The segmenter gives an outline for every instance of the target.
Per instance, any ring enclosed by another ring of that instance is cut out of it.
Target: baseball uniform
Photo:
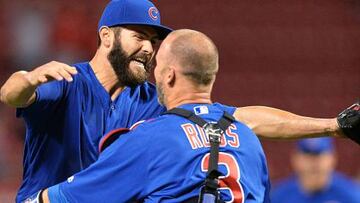
[[[167,114],[143,123],[133,130],[120,136],[116,141],[103,151],[98,160],[87,169],[69,178],[62,183],[49,188],[49,198],[52,203],[63,202],[104,202],[108,203],[115,202],[132,202],[136,201],[151,202],[181,202],[197,196],[206,176],[209,156],[209,141],[204,132],[201,128],[185,118],[175,115]],[[259,140],[251,130],[242,123],[234,122],[222,137],[219,155],[219,170],[224,174],[220,178],[221,198],[226,201],[237,202],[268,202],[269,182],[266,159]],[[191,111],[209,122],[218,121],[225,111],[230,114],[234,114],[235,108],[217,103],[213,104],[187,104],[179,107]]]

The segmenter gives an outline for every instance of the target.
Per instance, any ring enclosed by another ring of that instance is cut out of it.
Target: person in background
[[[296,150],[291,156],[291,164],[295,173],[295,175],[274,185],[271,194],[271,201],[274,203],[355,203],[360,203],[360,187],[356,182],[351,180],[347,177],[335,170],[336,164],[336,154],[332,138],[313,138],[311,139],[305,139],[298,142]]]

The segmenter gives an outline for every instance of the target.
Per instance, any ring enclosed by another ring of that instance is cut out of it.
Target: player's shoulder
[[[92,70],[90,65],[89,62],[78,62],[80,63],[75,63],[71,65],[71,66],[75,67],[78,73],[75,77],[79,75],[79,76],[90,75],[90,74]]]
[[[347,188],[353,188],[354,190],[358,190],[360,193],[360,185],[349,177],[344,174],[338,172],[334,172],[332,176],[332,185],[335,187],[339,187],[344,189],[347,190]]]
[[[298,181],[296,177],[295,176],[291,176],[291,177],[286,178],[274,183],[272,187],[272,189],[274,193],[281,193],[291,191],[295,191],[298,186]]]
[[[225,111],[229,114],[233,113],[232,112],[231,109],[227,109],[230,107],[225,106],[220,105],[222,104],[207,105],[203,105],[189,104],[187,105],[181,106],[178,108],[182,108],[195,113],[196,114],[200,114],[197,116],[203,117],[203,119],[211,121],[216,121],[222,116]],[[190,121],[186,118],[173,114],[169,114],[165,112],[159,116],[155,118],[147,120],[146,121],[141,123],[141,127],[147,128],[162,129],[174,129],[174,127],[178,126],[178,128],[182,124]],[[198,110],[199,112],[202,108],[206,113],[197,113]]]
[[[77,63],[70,65],[74,67],[75,67],[78,73],[79,74],[74,75],[73,78],[73,82],[67,84],[73,89],[76,90],[79,88],[81,88],[87,91],[98,90],[101,86],[101,85],[92,68],[89,62],[79,62],[81,63]]]
[[[341,173],[337,172],[335,172],[332,176],[331,188],[330,186],[329,191],[333,194],[337,194],[348,200],[348,201],[345,202],[360,202],[360,185],[349,177]],[[351,190],[348,189],[351,188]]]
[[[303,195],[303,193],[299,187],[297,180],[294,176],[287,178],[274,183],[271,188],[270,195],[271,202],[281,203],[294,202],[297,200],[299,202],[304,202]]]
[[[177,130],[181,129],[181,124],[187,121],[186,119],[175,115],[167,114],[162,114],[158,116],[147,120],[136,123],[132,128],[131,126],[131,132],[135,133],[136,134],[144,134],[143,136],[159,137],[163,137],[165,134],[170,132],[172,133],[176,133],[176,129]]]
[[[204,110],[203,114],[198,112],[199,116],[206,120],[211,121],[218,121],[222,115],[226,112],[231,115],[232,115],[235,107],[227,106],[219,103],[215,103],[211,105],[193,104],[187,104],[178,108],[183,108],[193,112],[197,115],[197,111]],[[190,121],[183,117],[176,115],[172,114],[168,114],[165,112],[158,117],[151,119],[147,120],[138,125],[137,128],[141,127],[142,128],[153,129],[157,130],[160,129],[164,130],[165,129],[174,129],[174,127],[179,126],[183,123]],[[234,121],[234,124],[244,129],[242,130],[247,130],[250,132],[252,132],[247,126],[237,121]]]
[[[149,119],[135,123],[130,129],[133,130],[142,129],[144,128],[148,130],[155,129],[155,130],[166,127],[170,127],[176,119],[176,117],[172,115],[166,114],[162,114],[154,118]]]
[[[225,111],[230,114],[233,115],[236,110],[236,107],[223,104],[219,103],[214,103],[213,106],[218,108],[222,110],[223,111]]]
[[[90,78],[91,70],[92,72],[89,62],[82,62],[80,63],[76,63],[69,65],[76,69],[78,73],[75,75],[73,75],[73,82],[67,84],[71,85],[69,86],[76,85],[78,84],[76,83],[83,81],[87,78],[89,79]],[[66,81],[65,83],[67,83]]]
[[[219,103],[214,103],[213,105],[214,107],[219,109],[221,111],[227,112],[229,114],[233,116],[234,116],[235,110],[236,112],[237,107],[227,105]],[[236,121],[234,123],[242,129],[242,130],[247,132],[251,134],[254,134],[252,130],[245,124],[241,122],[238,120],[234,117],[234,119],[236,119]]]

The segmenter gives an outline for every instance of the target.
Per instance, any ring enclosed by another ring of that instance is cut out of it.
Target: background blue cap
[[[108,4],[103,12],[98,24],[98,32],[102,26],[107,26],[109,27],[123,25],[145,25],[150,26],[155,28],[158,33],[160,39],[163,39],[173,30],[165,26],[161,25],[160,17],[160,13],[158,9],[154,5],[154,4],[147,0],[111,0]]]
[[[327,137],[322,137],[324,138],[315,138],[305,139],[298,141],[297,146],[298,150],[301,152],[313,154],[318,154],[326,152],[332,152],[334,148],[332,139]]]

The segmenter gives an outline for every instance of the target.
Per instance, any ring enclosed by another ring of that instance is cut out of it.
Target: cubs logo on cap
[[[150,26],[154,28],[157,32],[160,39],[163,39],[173,30],[161,24],[161,20],[160,13],[153,3],[147,0],[111,0],[107,5],[103,12],[98,24],[98,32],[104,26],[111,27],[115,26],[128,25],[139,25]]]
[[[153,20],[157,20],[158,16],[158,12],[159,13],[157,9],[154,7],[150,7],[148,13],[149,11],[149,15]]]

